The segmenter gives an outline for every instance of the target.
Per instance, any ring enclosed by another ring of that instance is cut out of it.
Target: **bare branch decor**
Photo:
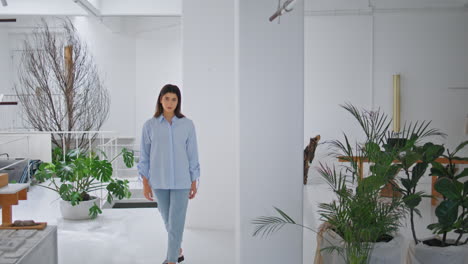
[[[61,19],[58,32],[50,27],[46,20],[42,19],[40,23],[30,36],[24,41],[24,50],[18,71],[19,83],[15,85],[15,90],[24,108],[27,121],[38,131],[84,131],[99,130],[108,116],[110,103],[109,94],[98,74],[98,70],[94,60],[85,43],[81,40],[75,27],[69,19]],[[89,137],[84,134],[76,138],[70,134],[57,134],[52,137],[53,144],[63,148],[63,141],[68,150],[73,142],[77,142],[76,148],[83,147]],[[91,135],[93,139],[97,135]]]

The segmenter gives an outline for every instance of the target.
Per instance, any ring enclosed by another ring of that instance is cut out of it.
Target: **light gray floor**
[[[13,220],[20,220],[32,219],[38,222],[46,221],[50,224],[58,226],[58,241],[59,263],[64,264],[86,263],[91,264],[138,264],[161,263],[165,258],[167,236],[164,229],[164,225],[156,208],[130,209],[104,209],[102,214],[96,220],[76,221],[62,220],[59,209],[59,204],[56,193],[41,187],[33,186],[28,193],[28,201],[20,201],[19,205],[13,206]],[[196,229],[185,229],[183,246],[186,259],[184,263],[189,264],[215,263],[213,259],[223,259],[223,263],[234,264],[234,232]]]

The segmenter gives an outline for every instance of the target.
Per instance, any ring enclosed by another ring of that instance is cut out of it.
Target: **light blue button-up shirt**
[[[140,150],[140,158],[137,166],[139,174],[147,179],[153,189],[190,189],[192,182],[197,180],[200,176],[200,168],[198,158],[198,153],[195,129],[193,122],[187,118],[177,118],[175,115],[172,119],[172,126],[162,115],[157,118],[152,118],[146,121],[143,127]]]

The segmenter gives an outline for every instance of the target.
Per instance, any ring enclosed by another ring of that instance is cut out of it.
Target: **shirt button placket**
[[[167,124],[169,125],[170,143],[170,154],[171,170],[172,188],[175,188],[175,176],[174,159],[174,155],[173,138],[173,127],[171,124]]]

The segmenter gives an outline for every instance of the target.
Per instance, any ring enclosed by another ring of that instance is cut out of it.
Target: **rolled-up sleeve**
[[[187,142],[187,153],[189,164],[189,168],[191,180],[192,182],[198,180],[200,176],[200,168],[198,156],[198,151],[196,135],[195,127],[192,122],[191,131],[189,132],[189,136]]]
[[[139,175],[148,179],[149,179],[150,154],[151,144],[151,140],[149,136],[149,127],[148,123],[145,123],[143,127],[142,132],[140,148],[140,152],[139,161],[137,166]]]

